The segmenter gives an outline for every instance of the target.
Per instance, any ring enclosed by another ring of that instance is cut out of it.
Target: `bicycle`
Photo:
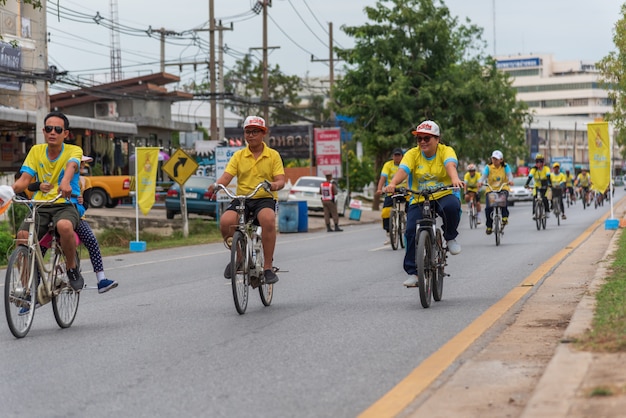
[[[570,187],[566,187],[565,189],[566,191],[565,199],[568,208],[574,204],[575,202],[572,198],[572,196]]]
[[[41,240],[37,240],[36,215],[39,206],[52,204],[62,196],[58,195],[54,200],[30,200],[14,197],[12,202],[25,205],[31,210],[23,222],[28,226],[28,237],[27,244],[18,244],[11,254],[8,263],[5,280],[4,302],[6,319],[11,333],[17,338],[22,338],[27,335],[32,325],[36,308],[51,301],[55,319],[60,328],[67,328],[71,326],[76,316],[80,297],[80,293],[71,287],[67,275],[66,260],[52,222],[48,227],[48,231]],[[48,261],[45,260],[41,249],[42,245],[49,249],[47,253]],[[80,263],[78,250],[76,256],[76,268],[80,271]]]
[[[558,186],[552,188],[552,211],[556,219],[558,227],[560,225],[561,215],[563,211],[561,206],[562,202],[560,198],[561,198],[562,194],[562,189]]]
[[[429,308],[432,299],[439,302],[442,298],[444,277],[448,275],[445,271],[448,248],[444,247],[442,229],[436,224],[437,214],[432,199],[432,195],[440,191],[456,189],[452,186],[442,186],[435,188],[418,191],[404,188],[396,189],[402,191],[411,193],[418,197],[422,196],[425,200],[419,205],[422,205],[422,219],[418,221],[416,236],[416,260],[419,292],[422,308]]]
[[[545,210],[542,193],[540,188],[536,188],[536,195],[533,204],[534,217],[536,224],[537,230],[541,230],[542,227],[545,231],[546,225],[546,217]]]
[[[223,185],[217,184],[218,188],[225,192],[230,198],[237,201],[235,208],[238,214],[238,223],[235,230],[230,247],[231,252],[230,261],[232,293],[236,309],[240,315],[244,314],[247,308],[249,293],[249,287],[259,288],[260,297],[264,306],[270,306],[273,296],[273,284],[267,284],[264,280],[264,257],[261,236],[261,227],[255,224],[255,219],[246,219],[245,214],[246,201],[251,198],[262,188],[269,192],[271,184],[267,181],[258,184],[254,190],[247,195],[236,195]]]
[[[400,247],[405,249],[405,237],[404,239],[406,228],[406,193],[396,193],[391,196],[393,204],[392,205],[389,221],[389,237],[391,246],[393,250],[397,250]]]
[[[504,227],[503,221],[502,208],[507,206],[507,193],[502,189],[506,183],[502,183],[497,191],[488,184],[486,184],[489,190],[487,196],[490,206],[494,208],[491,215],[493,221],[492,226],[493,232],[495,236],[496,246],[500,245]]]
[[[595,196],[594,199],[594,209],[596,209],[599,207],[604,205],[604,194],[598,191],[594,191]]]
[[[470,229],[477,228],[478,222],[478,217],[476,207],[476,193],[473,193],[469,203],[468,214]]]

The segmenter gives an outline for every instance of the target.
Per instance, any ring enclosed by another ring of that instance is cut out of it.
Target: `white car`
[[[513,180],[513,186],[510,186],[510,190],[507,202],[509,206],[513,206],[515,202],[526,201],[533,201],[532,190],[524,187],[528,177],[515,177]],[[531,180],[530,186],[532,187],[533,182]]]
[[[320,191],[320,185],[327,180],[323,177],[308,176],[304,176],[297,179],[295,183],[290,190],[288,198],[288,201],[307,201],[308,210],[313,211],[322,211],[323,209]],[[348,205],[348,195],[346,191],[340,189],[336,199],[338,215],[344,216],[346,208]]]

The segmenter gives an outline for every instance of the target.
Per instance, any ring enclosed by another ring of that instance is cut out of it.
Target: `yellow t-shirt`
[[[549,168],[545,166],[540,170],[535,166],[530,170],[529,177],[533,178],[534,182],[534,187],[535,189],[549,186],[548,185],[548,178],[550,177],[551,173]]]
[[[235,152],[227,164],[225,171],[230,174],[237,177],[237,195],[245,195],[253,191],[256,186],[264,180],[273,181],[275,176],[285,174],[282,160],[279,153],[275,150],[264,144],[264,148],[260,156],[256,159],[248,147]],[[277,199],[277,192],[267,193],[262,187],[253,198],[269,198]]]
[[[589,173],[586,173],[586,175],[583,175],[583,173],[579,173],[576,178],[577,185],[581,187],[589,187],[591,183],[591,179]]]
[[[508,164],[502,165],[497,168],[492,164],[485,166],[483,174],[484,177],[486,177],[486,183],[495,191],[500,190],[501,185],[503,190],[509,191],[510,189],[509,184],[508,186],[509,177],[512,176],[510,167]],[[492,190],[487,189],[488,191],[492,191]]]
[[[383,166],[381,172],[381,176],[385,178],[385,186],[389,184],[389,180],[393,178],[400,166],[395,164],[393,160],[388,160]],[[406,179],[401,183],[396,186],[398,187],[406,187],[407,183]]]
[[[563,186],[561,184],[566,182],[567,177],[564,173],[560,173],[556,175],[553,172],[551,175],[551,182],[554,188],[555,187],[559,187]]]
[[[31,148],[22,166],[20,171],[27,173],[34,177],[37,181],[50,183],[52,186],[51,192],[45,193],[38,191],[34,194],[33,199],[38,200],[53,200],[58,194],[58,188],[65,174],[66,165],[70,162],[74,162],[78,165],[76,171],[70,182],[72,189],[72,194],[77,196],[80,194],[79,171],[80,162],[83,154],[80,147],[68,144],[63,144],[61,154],[54,160],[50,160],[47,154],[48,144],[37,144]],[[61,198],[56,203],[66,203],[65,199]],[[71,202],[77,203],[76,198],[70,198]]]
[[[466,185],[466,188],[468,192],[477,192],[478,190],[477,184],[481,176],[476,172],[475,172],[473,177],[470,172],[466,172],[464,176],[464,181]]]
[[[565,183],[566,187],[572,187],[574,182],[574,180],[571,174],[565,174],[566,178]]]
[[[431,189],[443,186],[451,186],[452,182],[445,168],[445,164],[451,162],[458,164],[458,160],[455,151],[450,147],[439,143],[435,155],[429,158],[424,155],[419,147],[415,147],[406,152],[400,164],[400,169],[404,170],[408,175],[408,185],[410,189],[417,190]],[[446,195],[452,194],[452,190],[444,190],[433,195],[433,199],[438,199]],[[410,204],[418,203],[424,200],[422,196],[417,200],[413,197]]]

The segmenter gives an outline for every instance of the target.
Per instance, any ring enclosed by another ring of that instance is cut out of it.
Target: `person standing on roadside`
[[[82,149],[77,146],[64,143],[69,134],[69,120],[62,112],[51,112],[45,116],[43,129],[45,144],[35,144],[30,150],[20,170],[21,174],[12,187],[17,194],[25,191],[33,178],[42,183],[48,192],[37,190],[32,198],[36,200],[54,200],[60,193],[61,197],[56,202],[41,206],[37,212],[36,222],[38,234],[40,238],[47,232],[49,223],[53,222],[60,237],[60,242],[66,259],[67,273],[71,287],[78,292],[84,287],[84,280],[76,263],[76,242],[74,234],[79,222],[79,213],[76,207],[77,198],[80,194],[79,173],[79,168],[82,157]],[[18,230],[17,237],[18,242],[25,242],[28,238],[28,227],[23,223]]]
[[[213,195],[217,184],[227,185],[237,176],[237,195],[246,195],[254,190],[258,184],[264,181],[270,181],[270,193],[261,188],[254,198],[246,200],[246,218],[253,217],[262,228],[262,239],[264,258],[264,275],[265,283],[272,284],[277,282],[278,278],[273,270],[272,265],[276,240],[276,212],[277,192],[285,186],[285,172],[280,154],[275,150],[270,148],[263,140],[268,132],[265,120],[258,116],[248,116],[244,122],[244,137],[248,146],[235,152],[229,161],[224,172],[217,181],[208,188],[208,193]],[[238,202],[233,201],[221,216],[220,221],[220,230],[226,243],[232,237],[238,222],[238,214],[235,208]],[[231,271],[229,262],[224,272],[224,278],[230,279]]]
[[[332,218],[334,225],[334,231],[339,232],[343,231],[339,226],[339,222],[336,201],[336,197],[339,191],[336,183],[333,179],[331,173],[325,173],[326,181],[320,184],[320,191],[324,214],[325,223],[327,228],[327,232],[334,232],[330,225],[330,219]]]
[[[406,152],[395,175],[383,191],[390,193],[394,192],[396,187],[408,178],[409,189],[421,190],[445,186],[463,188],[464,184],[459,177],[457,170],[458,160],[453,148],[440,143],[440,128],[435,122],[428,120],[419,124],[413,132],[418,146],[411,149]],[[448,251],[453,255],[461,253],[461,246],[457,241],[461,210],[460,199],[453,194],[452,190],[445,190],[433,194],[435,211],[443,220],[443,235],[447,242]],[[417,274],[415,244],[417,222],[422,219],[423,198],[419,199],[412,196],[407,214],[406,237],[407,242],[404,260],[404,269],[410,276],[403,284],[408,287],[417,287]]]
[[[383,189],[393,177],[398,170],[403,156],[403,152],[401,148],[395,148],[392,153],[392,159],[386,162],[382,167],[376,194],[382,195]],[[381,213],[383,229],[386,231],[387,238],[383,245],[387,245],[390,243],[389,238],[389,221],[391,209],[393,205],[392,193],[385,195]],[[406,187],[406,180],[403,183],[398,185],[398,187]]]

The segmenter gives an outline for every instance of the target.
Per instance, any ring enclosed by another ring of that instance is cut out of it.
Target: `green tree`
[[[466,25],[460,25],[457,18],[453,18],[443,2],[431,0],[379,0],[375,6],[365,8],[369,22],[362,26],[342,27],[345,33],[354,38],[355,46],[351,49],[337,49],[337,55],[346,62],[345,75],[337,83],[333,92],[333,109],[338,113],[355,117],[356,121],[351,127],[354,139],[362,141],[366,153],[374,157],[376,171],[380,169],[394,147],[413,147],[414,141],[410,133],[421,120],[432,119],[442,128],[442,142],[454,147],[461,160],[472,161],[487,160],[494,148],[501,149],[509,160],[525,154],[523,123],[527,117],[524,104],[515,101],[515,91],[506,75],[498,71],[493,60],[482,53],[485,45],[481,38],[482,30],[468,21]]]
[[[612,122],[616,132],[615,139],[620,146],[622,156],[626,156],[626,120],[626,10],[626,3],[621,6],[621,18],[616,22],[613,32],[613,40],[616,50],[611,52],[596,64],[601,74],[601,84],[609,90],[608,95],[613,104],[613,110],[605,115],[605,120]]]

